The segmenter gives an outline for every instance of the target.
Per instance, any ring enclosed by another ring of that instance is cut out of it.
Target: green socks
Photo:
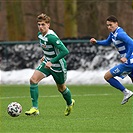
[[[71,97],[71,93],[69,89],[67,88],[62,92],[61,92],[63,96],[63,97],[65,100],[67,104],[67,105],[71,105],[72,101]]]
[[[32,106],[36,108],[38,108],[38,84],[30,84],[30,93],[32,101]]]
[[[33,107],[38,108],[38,93],[39,95],[38,90],[38,84],[30,84],[30,93],[32,101],[32,105]],[[71,105],[72,101],[71,97],[71,93],[69,89],[67,88],[62,92],[61,92],[63,96],[63,97],[65,100],[67,104],[67,105]]]

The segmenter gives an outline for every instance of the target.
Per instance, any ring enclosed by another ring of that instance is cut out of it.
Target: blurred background
[[[39,60],[42,56],[42,51],[37,40],[37,33],[38,31],[36,19],[39,14],[45,13],[51,17],[51,26],[50,28],[54,30],[69,50],[70,54],[65,57],[68,65],[68,70],[84,71],[105,70],[119,63],[119,58],[118,54],[114,48],[114,46],[108,47],[104,47],[90,44],[88,40],[92,37],[99,39],[105,39],[109,33],[106,27],[106,18],[110,15],[114,15],[118,18],[119,22],[119,26],[123,27],[126,32],[133,38],[133,0],[101,0],[103,1],[95,0],[33,0],[1,0],[0,3],[0,64],[0,68],[2,72],[10,71],[15,70],[20,70],[29,68],[34,70],[39,63]]]
[[[105,21],[108,16],[112,14],[116,16],[118,19],[121,26],[133,37],[133,1],[131,0],[100,0],[102,1],[96,0],[83,0],[85,1],[79,0],[1,0],[0,3],[0,28],[1,26],[0,35],[0,40],[3,41],[33,40],[37,40],[37,33],[38,29],[37,28],[36,19],[39,14],[44,13],[48,14],[51,18],[52,19],[51,28],[54,29],[61,39],[62,38],[67,38],[93,36],[99,38],[99,39],[107,37],[108,33],[106,29]]]

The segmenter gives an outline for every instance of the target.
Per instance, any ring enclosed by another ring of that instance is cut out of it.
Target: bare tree
[[[66,0],[65,0],[64,5],[65,3],[65,9],[64,20],[65,26],[64,24],[65,32],[65,37],[77,37],[77,21],[76,17],[77,13],[76,15],[77,11],[77,1],[75,0],[68,0],[70,1]]]

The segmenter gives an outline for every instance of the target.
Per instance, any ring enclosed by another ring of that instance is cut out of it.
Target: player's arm
[[[126,42],[124,43],[128,46],[126,46],[127,48],[127,52],[125,58],[128,59],[129,59],[129,58],[131,55],[133,51],[133,39],[128,36],[125,32],[118,34],[118,39],[124,42]]]
[[[50,42],[57,48],[59,52],[57,56],[53,58],[50,62],[52,63],[56,63],[57,62],[61,59],[65,57],[69,52],[68,50],[60,39],[55,36],[52,36],[52,38],[50,38]]]
[[[107,39],[103,40],[96,40],[95,38],[91,38],[90,41],[92,44],[96,44],[106,46],[110,45],[112,41],[111,38],[111,34],[110,34]]]

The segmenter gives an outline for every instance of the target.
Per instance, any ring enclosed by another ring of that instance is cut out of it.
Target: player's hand
[[[43,57],[40,59],[41,63],[44,61],[45,57]]]
[[[127,60],[127,58],[123,57],[119,60],[123,63],[125,63]]]
[[[46,62],[45,67],[50,69],[50,68],[52,65],[52,63],[50,62]]]
[[[96,39],[95,38],[91,38],[90,41],[90,43],[95,44],[96,43]]]

